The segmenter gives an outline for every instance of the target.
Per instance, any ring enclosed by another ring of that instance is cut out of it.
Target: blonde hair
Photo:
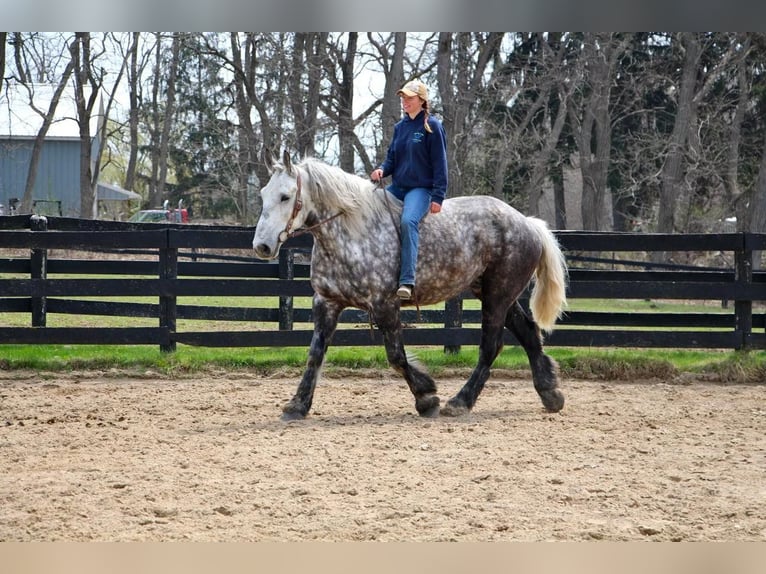
[[[427,100],[424,100],[422,106],[425,111],[424,122],[424,129],[429,133],[434,133],[428,122],[429,116],[430,118],[429,104]]]

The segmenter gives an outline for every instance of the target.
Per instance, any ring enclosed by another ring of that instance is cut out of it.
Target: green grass
[[[33,370],[49,372],[67,372],[85,370],[95,370],[118,375],[183,377],[218,370],[244,370],[265,375],[280,373],[297,377],[302,370],[306,359],[307,348],[214,348],[179,346],[175,353],[162,353],[154,346],[0,345],[0,370]],[[684,373],[719,382],[762,383],[766,378],[766,351],[745,352],[688,350],[550,348],[546,351],[559,362],[562,377],[610,380],[673,379]],[[349,370],[391,372],[383,347],[331,347],[326,358],[324,371],[327,376],[344,376]],[[478,359],[477,347],[464,347],[458,354],[445,354],[441,347],[409,348],[434,376],[466,376]],[[529,367],[525,354],[518,347],[507,347],[492,366],[496,370],[519,371],[521,376],[528,376]]]
[[[169,376],[184,376],[216,369],[243,369],[264,374],[291,371],[300,374],[306,359],[307,348],[215,348],[179,346],[175,353],[162,353],[156,346],[0,345],[0,370],[29,369],[44,371],[101,370],[139,375],[145,372]],[[559,363],[563,376],[607,379],[672,378],[682,373],[691,373],[716,380],[762,382],[766,371],[766,352],[703,351],[687,350],[559,348],[546,349]],[[733,309],[723,309],[719,301],[680,302],[676,301],[573,299],[569,305],[569,311],[636,312],[713,312],[732,313]],[[390,370],[383,347],[344,348],[331,346],[325,365],[325,373],[331,376],[352,369]],[[409,348],[435,376],[469,372],[477,362],[478,351],[476,346],[466,346],[457,354],[445,354],[442,347]],[[48,314],[48,327],[96,326],[100,327],[157,326],[157,318],[129,318]],[[278,306],[278,297],[179,297],[178,305],[243,306],[268,308]],[[224,330],[277,329],[276,324],[178,320],[178,331],[197,330],[215,332]],[[499,369],[529,372],[527,359],[521,348],[508,346],[492,366]],[[29,315],[24,313],[10,313],[3,316],[2,326],[29,326]],[[311,297],[295,297],[295,308],[311,308]],[[132,297],[119,300],[156,303],[156,297]],[[465,300],[464,309],[478,309],[480,304],[477,300]],[[310,324],[296,324],[295,329],[312,329]]]

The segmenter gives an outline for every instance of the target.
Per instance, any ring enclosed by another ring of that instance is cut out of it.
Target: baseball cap
[[[404,85],[397,93],[397,95],[403,94],[407,96],[416,96],[420,97],[423,101],[428,101],[428,92],[427,88],[424,83],[418,80],[411,80]]]

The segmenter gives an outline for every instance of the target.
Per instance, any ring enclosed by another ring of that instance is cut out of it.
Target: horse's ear
[[[283,162],[285,169],[288,174],[292,175],[292,167],[291,160],[289,152],[288,152],[286,148],[283,153]]]
[[[276,163],[274,156],[270,148],[264,145],[262,152],[263,162],[270,175],[275,171]]]

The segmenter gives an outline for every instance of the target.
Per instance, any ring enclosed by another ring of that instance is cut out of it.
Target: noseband
[[[289,238],[295,236],[296,232],[291,232],[290,229],[292,226],[296,217],[303,207],[303,203],[301,197],[302,185],[300,172],[297,172],[296,180],[297,184],[297,189],[292,212],[290,217],[287,222],[285,229],[279,234],[279,239],[280,243],[284,243]]]

